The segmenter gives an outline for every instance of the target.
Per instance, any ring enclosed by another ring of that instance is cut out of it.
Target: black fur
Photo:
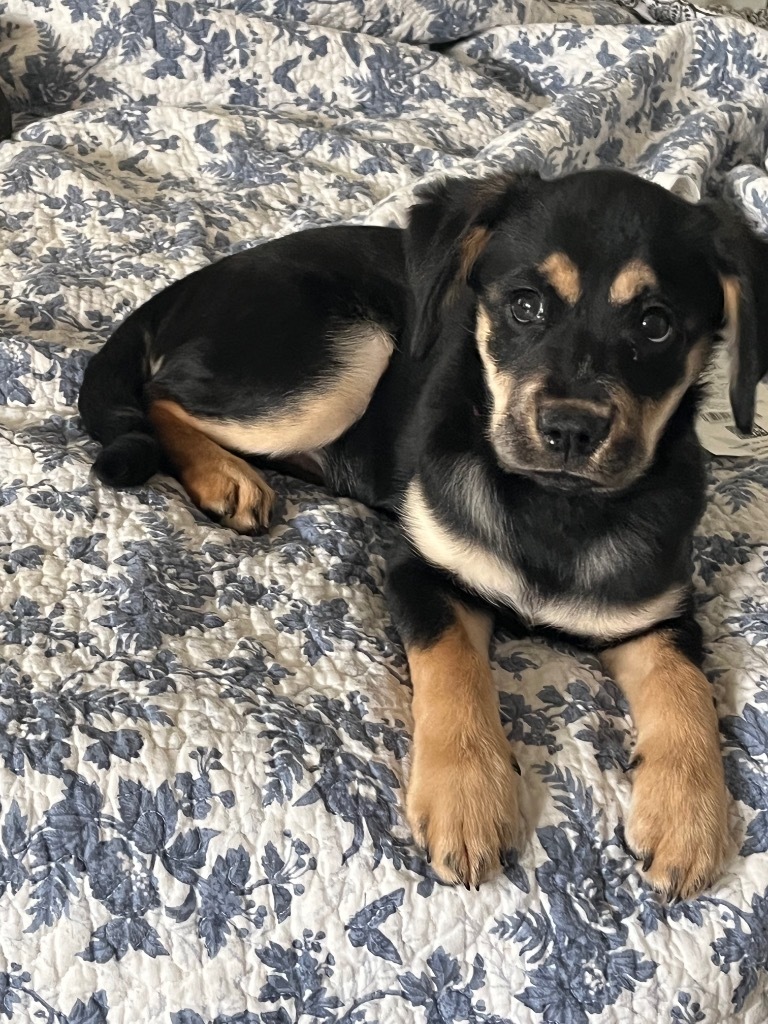
[[[719,273],[738,277],[741,295],[739,369],[731,394],[738,427],[750,429],[756,383],[768,367],[767,250],[738,219],[714,206],[690,206],[659,188],[620,172],[586,172],[552,184],[529,176],[445,182],[425,190],[407,232],[386,228],[332,227],[292,235],[222,260],[165,289],[129,317],[87,367],[79,407],[87,428],[105,446],[94,467],[101,480],[118,487],[140,483],[157,470],[162,454],[145,415],[149,401],[170,397],[193,415],[236,421],[281,409],[338,373],[335,332],[351,324],[377,322],[392,335],[396,349],[362,418],[322,452],[326,485],[396,516],[415,477],[445,527],[516,568],[544,599],[571,598],[610,608],[648,601],[673,586],[689,591],[692,532],[704,506],[704,460],[693,428],[699,387],[692,381],[667,418],[647,465],[626,480],[620,475],[639,458],[631,435],[619,444],[602,481],[548,462],[515,436],[509,441],[521,466],[510,466],[505,440],[491,437],[492,399],[475,335],[478,302],[486,309],[493,328],[489,349],[497,365],[522,380],[546,370],[548,396],[591,402],[605,396],[604,380],[639,400],[664,402],[679,384],[696,341],[716,338],[724,313]],[[452,621],[448,597],[485,600],[441,567],[428,565],[412,543],[393,556],[388,586],[394,616],[406,641],[427,645]],[[662,282],[652,301],[671,311],[674,332],[667,346],[649,346],[636,332],[647,297],[619,306],[608,301],[609,284],[628,260],[641,257]],[[552,251],[564,252],[579,266],[585,301],[569,308],[552,291],[538,268]],[[454,473],[466,458],[480,466],[496,518],[474,522]],[[544,294],[548,311],[542,323],[521,327],[510,314],[510,297],[523,288]],[[585,574],[579,556],[607,534],[611,536],[611,570],[594,579]],[[686,604],[672,627],[685,653],[695,655],[701,642]],[[579,641],[598,648],[624,638],[574,630]],[[524,624],[524,609],[503,609]],[[471,262],[462,248],[470,240],[473,248]]]

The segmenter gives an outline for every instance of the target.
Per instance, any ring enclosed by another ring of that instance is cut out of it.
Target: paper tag
[[[722,347],[714,359],[708,374],[709,387],[707,396],[698,416],[696,427],[700,442],[706,450],[715,455],[741,457],[768,457],[768,384],[761,382],[757,388],[753,434],[743,438],[736,429],[728,397],[730,372],[728,355]]]

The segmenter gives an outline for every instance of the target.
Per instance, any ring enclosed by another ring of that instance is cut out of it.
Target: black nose
[[[585,457],[592,454],[609,433],[611,422],[610,415],[566,402],[554,402],[543,406],[539,409],[537,417],[537,428],[547,448],[562,455],[566,460],[569,456],[578,457]]]

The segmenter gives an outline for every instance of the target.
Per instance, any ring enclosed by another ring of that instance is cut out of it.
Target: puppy
[[[414,741],[407,809],[411,829],[443,880],[475,885],[499,871],[501,854],[517,840],[517,779],[501,721],[487,652],[495,614],[521,630],[550,629],[596,651],[628,698],[637,733],[632,804],[625,834],[651,885],[669,896],[691,897],[722,868],[727,844],[726,795],[712,692],[700,668],[703,641],[692,612],[691,539],[704,503],[705,475],[694,423],[702,375],[725,324],[732,339],[732,405],[738,429],[751,430],[756,384],[768,368],[768,247],[717,205],[690,205],[653,184],[619,171],[590,171],[551,181],[512,175],[444,182],[425,188],[405,230],[341,226],[309,230],[227,257],[166,288],[127,318],[87,367],[79,407],[87,428],[104,446],[93,467],[98,478],[114,486],[140,485],[161,467],[175,474],[198,506],[230,528],[244,533],[267,527],[274,494],[248,455],[311,471],[338,495],[351,495],[398,518],[403,531],[386,573],[389,605],[406,648],[413,687]]]

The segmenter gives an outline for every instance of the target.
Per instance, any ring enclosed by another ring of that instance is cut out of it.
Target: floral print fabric
[[[439,175],[518,167],[553,176],[584,166],[623,166],[649,177],[685,174],[704,192],[724,192],[768,236],[766,153],[768,34],[738,19],[688,19],[682,3],[673,24],[643,24],[628,6],[516,0],[239,0],[193,3],[176,0],[14,0],[0,4],[0,84],[13,106],[16,135],[0,151],[0,1017],[74,1024],[157,1020],[173,1024],[457,1024],[765,1021],[768,917],[768,465],[757,460],[711,460],[708,510],[694,544],[696,593],[721,726],[734,846],[724,877],[698,900],[665,907],[645,886],[623,844],[622,822],[629,805],[631,725],[622,696],[594,658],[571,648],[496,634],[491,652],[504,723],[521,770],[527,843],[499,879],[471,892],[440,885],[413,844],[402,814],[410,745],[410,696],[404,655],[382,597],[383,557],[393,526],[360,505],[275,474],[278,508],[268,535],[245,539],[209,522],[167,476],[122,494],[99,486],[88,473],[96,446],[85,436],[74,406],[84,366],[121,318],[164,285],[226,253],[302,227],[341,221],[402,224],[417,181]]]

